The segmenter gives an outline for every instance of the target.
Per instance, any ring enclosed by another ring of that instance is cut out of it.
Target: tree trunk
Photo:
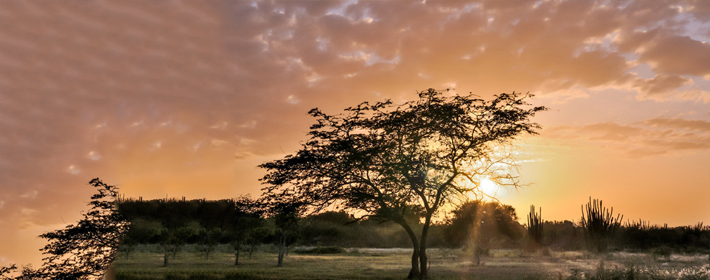
[[[419,243],[415,234],[406,222],[402,219],[403,220],[395,221],[399,224],[404,228],[410,238],[412,242],[413,248],[411,263],[411,268],[409,273],[406,279],[420,279],[421,274],[419,264],[420,250]]]
[[[100,278],[103,280],[115,280],[115,269],[113,265],[111,265],[105,272],[103,276],[103,277]]]
[[[407,277],[407,279],[421,279],[421,273],[419,267],[419,253],[418,246],[419,245],[415,246],[414,247],[411,260],[411,266],[412,266],[409,273]]]
[[[278,258],[277,267],[282,267],[283,263],[283,259],[285,250],[286,239],[285,234],[282,234],[280,239],[279,250]]]
[[[249,248],[248,257],[249,260],[253,259],[252,258],[252,254],[254,250],[255,246],[254,244],[251,244]]]
[[[168,256],[169,256],[168,252],[168,248],[166,246],[164,249],[164,258],[163,267],[167,267],[168,265]]]
[[[420,239],[419,258],[421,275],[421,279],[426,279],[428,275],[428,258],[426,252],[428,231],[431,218],[431,215],[427,215],[425,222],[422,229],[422,233]]]
[[[419,260],[420,268],[420,275],[421,275],[420,279],[426,279],[428,275],[428,258],[426,252],[427,245],[426,244],[426,235],[423,230],[422,236],[420,240]]]
[[[235,261],[234,266],[238,266],[239,262],[240,248],[240,244],[237,242],[235,246]]]

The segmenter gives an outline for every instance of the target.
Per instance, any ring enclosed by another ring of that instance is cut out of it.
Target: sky
[[[0,265],[38,263],[44,241],[35,236],[76,222],[94,190],[87,184],[95,176],[119,188],[124,196],[150,198],[179,197],[217,199],[260,194],[262,172],[256,165],[295,152],[303,141],[313,119],[306,114],[314,106],[331,115],[364,101],[392,100],[397,103],[415,99],[418,90],[452,88],[459,94],[473,93],[484,98],[504,92],[529,92],[537,96],[530,102],[551,108],[533,118],[543,126],[539,136],[522,138],[519,143],[520,176],[526,188],[499,191],[500,202],[513,205],[524,218],[531,204],[542,208],[545,220],[579,220],[581,205],[596,197],[628,219],[677,226],[710,221],[710,43],[710,1],[693,0],[659,1],[214,1],[5,1],[0,7]]]

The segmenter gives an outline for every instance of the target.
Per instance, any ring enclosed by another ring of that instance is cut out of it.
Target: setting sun
[[[481,191],[487,195],[488,196],[496,196],[498,189],[498,185],[487,177],[481,179],[479,187]]]

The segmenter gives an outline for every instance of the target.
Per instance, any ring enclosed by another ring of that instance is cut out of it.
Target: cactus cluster
[[[541,215],[542,210],[540,206],[539,212],[536,213],[534,205],[531,205],[530,209],[530,213],[528,215],[528,229],[527,227],[528,236],[534,244],[536,246],[541,246],[543,243],[543,221]]]
[[[584,229],[585,235],[589,249],[598,253],[605,252],[607,249],[610,241],[615,233],[620,228],[623,215],[618,214],[615,218],[613,215],[613,207],[610,209],[604,208],[601,200],[594,199],[593,201],[591,197],[586,205],[582,205],[582,213],[581,224]]]

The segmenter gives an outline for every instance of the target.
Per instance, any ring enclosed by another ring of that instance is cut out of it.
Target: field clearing
[[[115,262],[118,279],[405,279],[409,269],[411,249],[393,249],[357,248],[341,254],[317,255],[290,253],[285,259],[283,267],[276,267],[276,254],[269,252],[256,252],[249,260],[246,253],[241,253],[239,266],[234,266],[234,255],[224,250],[210,254],[210,259],[206,260],[204,254],[199,252],[179,252],[175,259],[169,258],[169,267],[163,267],[163,254],[156,252],[133,252],[128,259],[122,254]],[[494,250],[477,265],[474,257],[460,250],[452,249],[430,249],[430,279],[582,279],[600,271],[600,267],[618,274],[632,267],[638,271],[637,276],[644,273],[655,275],[653,279],[707,279],[709,266],[708,255],[672,255],[668,258],[655,257],[651,254],[619,252],[598,256],[579,251],[557,252],[544,251],[535,253],[526,253],[519,250]],[[688,278],[683,275],[699,276]],[[634,279],[647,279],[639,277]]]

